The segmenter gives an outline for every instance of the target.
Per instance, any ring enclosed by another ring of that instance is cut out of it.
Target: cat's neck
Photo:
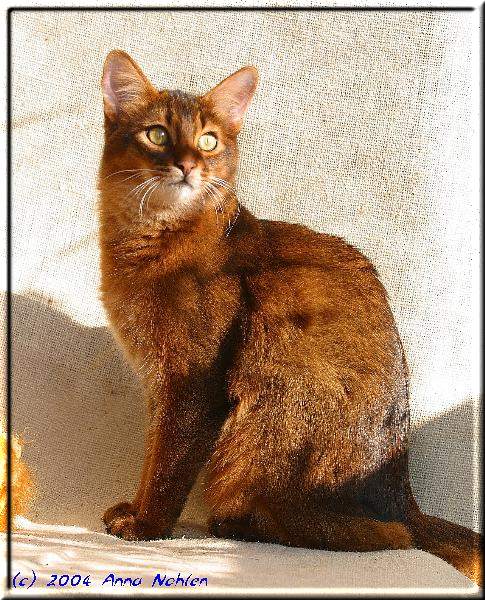
[[[211,272],[217,269],[227,253],[228,242],[240,217],[241,208],[239,203],[235,197],[220,213],[210,205],[199,213],[191,217],[181,218],[176,221],[157,219],[129,223],[119,220],[116,214],[101,210],[100,218],[101,222],[100,236],[103,264],[111,274],[129,279],[142,276],[151,278],[169,274],[178,269],[195,268],[205,272]]]

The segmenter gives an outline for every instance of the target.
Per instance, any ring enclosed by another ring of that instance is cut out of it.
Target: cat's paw
[[[108,527],[113,520],[117,518],[136,514],[136,510],[131,503],[127,502],[120,502],[105,511],[102,518],[104,524]]]
[[[128,541],[149,540],[153,540],[163,538],[168,536],[170,532],[166,530],[162,530],[156,525],[138,518],[132,514],[127,514],[114,517],[106,526],[107,533]]]

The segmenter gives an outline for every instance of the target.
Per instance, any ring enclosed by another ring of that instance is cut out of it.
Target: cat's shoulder
[[[287,263],[311,265],[326,268],[335,268],[355,270],[365,270],[375,272],[375,268],[366,256],[358,249],[340,237],[315,231],[304,225],[277,221],[262,220],[261,223],[265,238],[273,259]]]

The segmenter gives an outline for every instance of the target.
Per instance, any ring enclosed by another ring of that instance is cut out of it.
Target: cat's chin
[[[150,201],[150,205],[145,212],[146,220],[156,223],[175,223],[181,220],[185,220],[198,213],[201,207],[200,198],[200,190],[185,182],[181,182],[164,186]]]
[[[183,202],[191,199],[195,197],[198,192],[197,188],[187,182],[183,181],[170,184],[168,188],[168,193],[176,199],[178,199]]]

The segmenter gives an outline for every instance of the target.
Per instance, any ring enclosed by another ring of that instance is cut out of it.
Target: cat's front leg
[[[151,462],[151,452],[152,446],[151,431],[149,430],[146,435],[144,459],[138,489],[135,497],[132,502],[120,502],[109,508],[104,513],[102,519],[106,527],[108,532],[113,533],[112,528],[116,519],[120,523],[120,519],[124,519],[137,514],[140,504],[144,494],[147,476]],[[153,410],[154,400],[150,396],[148,400],[149,414],[149,424],[154,416],[154,408]]]
[[[121,503],[107,510],[103,518],[107,532],[127,540],[139,540],[156,539],[169,536],[179,516],[189,492],[202,465],[207,459],[217,437],[221,424],[224,419],[221,408],[214,408],[214,398],[221,395],[215,389],[210,398],[198,386],[192,387],[185,384],[157,396],[151,416],[143,471],[138,491],[133,503]]]

